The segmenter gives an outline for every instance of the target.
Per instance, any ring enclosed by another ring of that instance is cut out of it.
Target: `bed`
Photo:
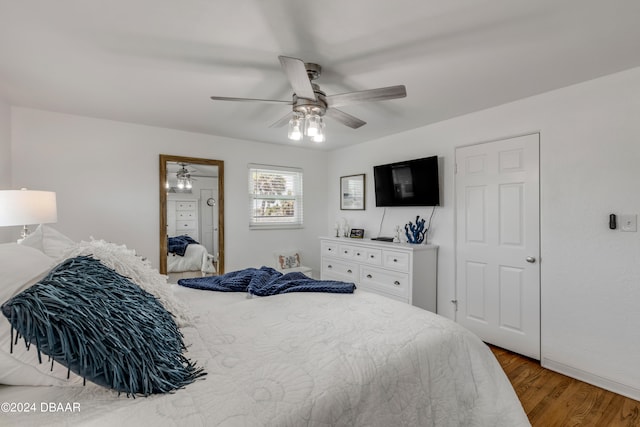
[[[132,398],[88,381],[85,385],[76,377],[56,383],[60,378],[52,378],[49,386],[11,385],[0,387],[0,402],[14,402],[14,412],[0,412],[0,425],[63,425],[248,426],[522,426],[530,424],[507,378],[487,346],[469,332],[450,320],[418,308],[357,289],[351,294],[315,293],[290,293],[265,297],[257,297],[238,292],[213,292],[166,284],[134,255],[128,255],[140,265],[132,267],[120,259],[100,260],[115,270],[128,271],[135,284],[159,292],[157,299],[174,311],[187,348],[185,355],[205,371],[206,375],[173,392]],[[0,244],[0,265],[5,283],[31,277],[37,264],[42,272],[17,288],[21,290],[40,280],[45,271],[61,261],[16,261],[16,257],[36,256],[19,245]],[[1,348],[0,357],[22,358],[19,362],[50,377],[54,376],[35,361],[34,349],[7,356],[7,348]],[[78,253],[100,258],[95,247],[86,244]],[[30,412],[18,411],[15,403],[34,403]],[[6,319],[0,319],[0,334],[10,328]],[[14,272],[22,266],[30,266],[31,274]]]
[[[203,274],[211,274],[217,272],[213,263],[213,255],[210,255],[206,247],[196,242],[197,243],[191,243],[185,246],[184,251],[174,252],[169,251],[167,258],[167,270],[169,273],[190,272],[200,272]],[[170,237],[169,243],[174,237]],[[169,248],[172,248],[170,243]],[[180,238],[178,236],[174,238]]]

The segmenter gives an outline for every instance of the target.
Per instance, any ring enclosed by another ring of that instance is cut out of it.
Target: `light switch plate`
[[[619,215],[619,226],[621,231],[628,232],[637,232],[637,214],[626,214],[624,215]]]

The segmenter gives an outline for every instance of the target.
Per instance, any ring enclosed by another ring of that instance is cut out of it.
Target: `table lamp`
[[[27,225],[34,224],[55,223],[57,219],[56,193],[47,191],[35,191],[24,189],[18,190],[0,190],[0,226],[12,226],[23,225],[21,239],[24,239],[29,233]]]

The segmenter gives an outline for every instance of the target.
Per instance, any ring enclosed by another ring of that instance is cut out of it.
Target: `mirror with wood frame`
[[[160,249],[159,270],[161,274],[168,274],[171,284],[180,278],[197,277],[224,273],[224,161],[218,160],[160,154],[159,162],[160,225],[159,229]]]

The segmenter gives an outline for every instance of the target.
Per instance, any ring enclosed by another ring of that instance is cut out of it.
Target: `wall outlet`
[[[628,232],[637,232],[637,214],[626,214],[618,216],[619,220],[619,226],[621,231]]]

